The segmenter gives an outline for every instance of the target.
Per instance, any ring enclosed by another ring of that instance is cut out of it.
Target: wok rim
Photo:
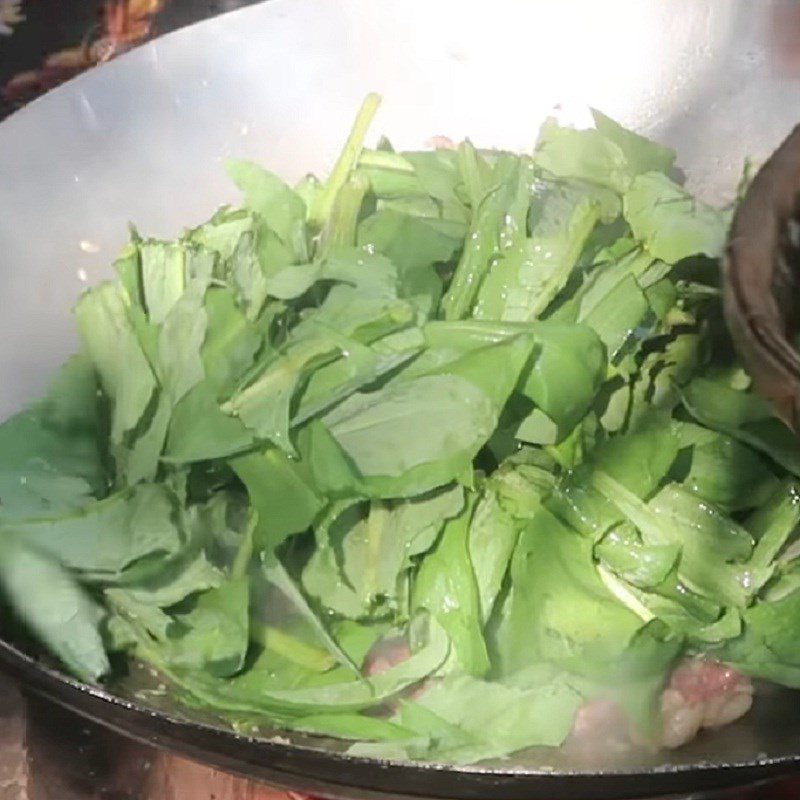
[[[408,798],[448,798],[452,800],[513,800],[532,797],[532,791],[554,799],[584,798],[589,789],[598,800],[631,797],[656,797],[688,791],[718,791],[776,778],[800,768],[800,753],[728,762],[714,761],[663,765],[638,769],[561,770],[526,768],[507,769],[476,765],[463,766],[433,762],[408,762],[360,757],[300,744],[248,736],[220,726],[181,718],[113,693],[100,686],[87,684],[43,663],[6,640],[0,638],[0,668],[20,683],[21,688],[141,743],[187,756],[248,777],[263,780],[290,790],[320,792],[326,796],[369,799],[388,796]]]

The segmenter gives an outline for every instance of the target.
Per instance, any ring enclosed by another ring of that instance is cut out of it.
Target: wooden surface
[[[0,800],[308,800],[303,796],[278,790],[221,772],[195,762],[134,743],[42,701],[25,701],[12,683],[0,677]]]
[[[22,698],[14,685],[0,677],[0,800],[28,800],[27,785],[28,774],[25,747],[25,730]]]
[[[0,0],[0,118],[77,74],[114,57],[152,38],[200,20],[253,3],[259,0]]]

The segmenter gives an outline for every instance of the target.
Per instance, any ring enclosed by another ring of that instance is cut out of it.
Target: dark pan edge
[[[450,798],[454,800],[527,800],[539,793],[555,800],[584,800],[588,793],[599,800],[616,800],[634,796],[645,798],[691,791],[711,791],[754,783],[800,769],[800,755],[726,764],[716,763],[665,766],[649,770],[624,772],[575,772],[519,771],[474,767],[454,767],[438,764],[412,764],[359,758],[296,745],[251,738],[219,728],[153,711],[95,686],[86,685],[40,663],[7,642],[0,639],[0,667],[21,683],[23,688],[102,725],[142,743],[171,750],[231,772],[258,779],[288,789],[335,798],[374,800],[381,798]]]

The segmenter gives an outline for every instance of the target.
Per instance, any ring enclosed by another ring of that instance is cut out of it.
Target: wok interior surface
[[[490,12],[455,0],[370,2],[366,0],[272,0],[166,36],[61,88],[0,124],[0,251],[5,255],[0,278],[4,310],[0,322],[0,417],[5,418],[42,390],[54,369],[76,346],[69,309],[86,284],[104,278],[132,220],[146,235],[171,236],[233,198],[221,162],[231,156],[254,158],[291,180],[310,169],[323,174],[334,159],[356,107],[369,90],[384,95],[384,108],[375,125],[399,148],[420,147],[432,135],[469,136],[482,146],[530,149],[540,122],[554,110],[581,123],[588,104],[677,149],[690,186],[711,202],[731,198],[746,155],[764,158],[794,125],[800,105],[800,81],[780,71],[772,38],[779,1],[612,0],[608,2],[496,0]],[[148,676],[135,674],[108,692],[80,686],[3,642],[0,661],[38,693],[140,739],[177,749],[219,765],[302,789],[354,796],[507,797],[585,797],[588,785],[594,797],[646,796],[745,783],[800,765],[800,696],[764,685],[746,718],[674,752],[623,751],[576,755],[541,749],[495,764],[472,768],[394,764],[343,757],[337,743],[262,730],[249,737],[146,691]]]

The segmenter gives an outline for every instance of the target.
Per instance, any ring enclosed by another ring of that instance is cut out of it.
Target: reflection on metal
[[[323,173],[332,162],[356,108],[369,90],[380,91],[385,99],[374,132],[387,132],[398,147],[420,147],[433,135],[471,138],[482,145],[530,149],[542,118],[553,112],[580,123],[589,104],[677,148],[690,185],[711,201],[730,197],[747,154],[764,158],[791,128],[800,105],[800,85],[786,65],[786,46],[774,36],[776,16],[786,4],[781,0],[605,0],[495,0],[489,15],[485,7],[456,0],[336,0],[273,0],[208,21],[148,44],[64,86],[0,124],[0,249],[4,254],[2,281],[5,313],[0,323],[1,365],[13,372],[13,381],[0,374],[0,417],[43,389],[46,377],[75,345],[68,311],[82,286],[74,276],[80,266],[97,277],[125,238],[128,220],[148,234],[170,236],[236,196],[219,161],[230,155],[258,158],[290,180],[310,169]],[[98,243],[99,254],[75,250],[81,239]]]

